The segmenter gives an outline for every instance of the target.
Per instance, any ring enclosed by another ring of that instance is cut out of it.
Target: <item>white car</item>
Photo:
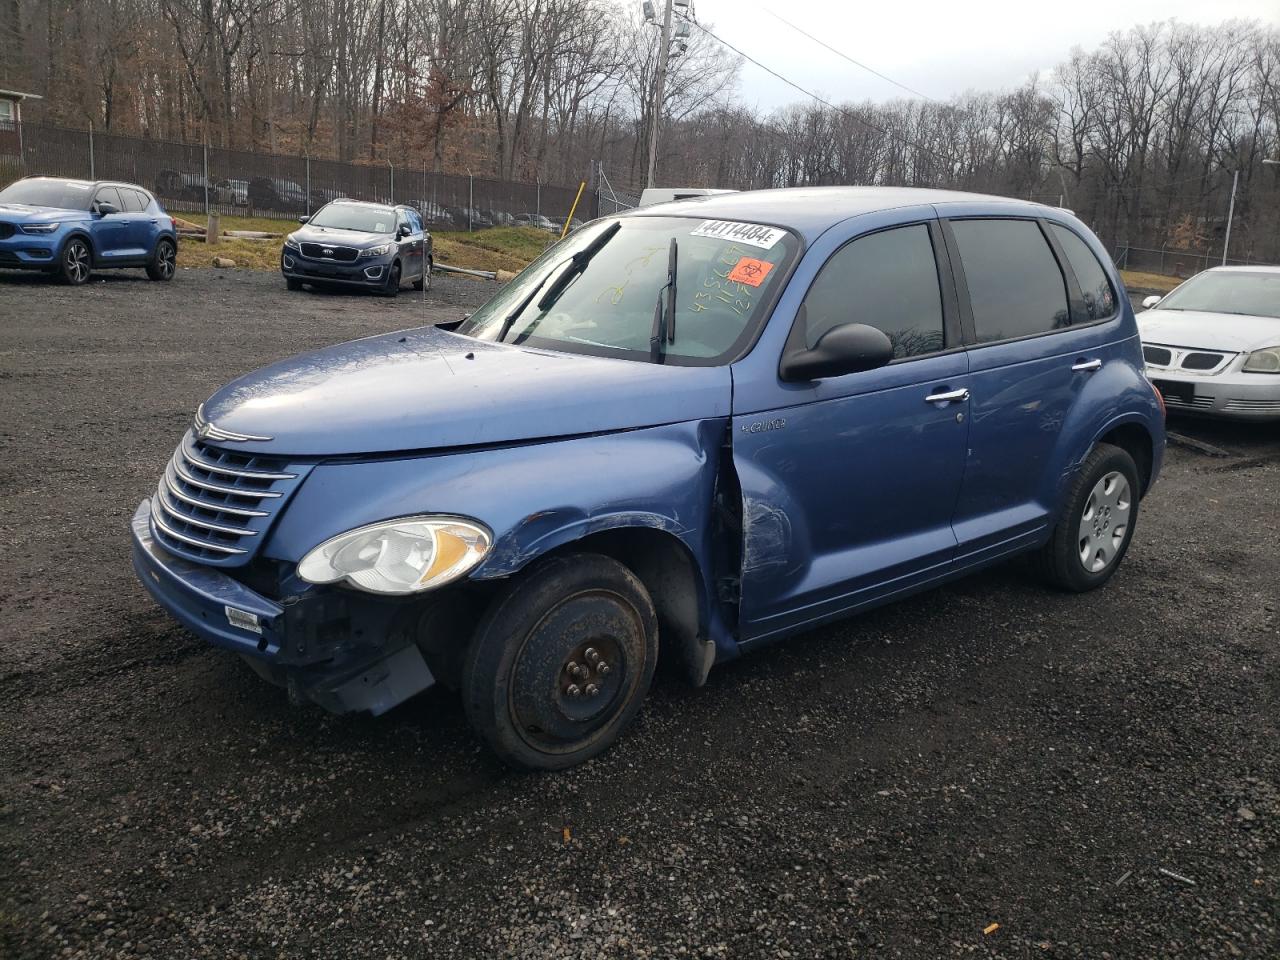
[[[1164,297],[1152,296],[1142,302],[1148,310],[1137,317],[1148,376],[1160,391],[1170,411],[1242,420],[1280,420],[1280,267],[1218,267],[1199,273]]]

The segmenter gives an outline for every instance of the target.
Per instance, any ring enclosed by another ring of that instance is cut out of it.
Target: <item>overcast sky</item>
[[[734,46],[797,83],[832,100],[891,99],[909,94],[842,59],[768,14],[771,10],[851,57],[933,98],[944,99],[968,89],[995,89],[1015,86],[1037,71],[1050,68],[1066,57],[1073,46],[1093,48],[1114,30],[1172,17],[1187,23],[1214,23],[1233,18],[1249,18],[1280,25],[1280,0],[1058,0],[1049,4],[1032,0],[827,0],[694,0],[698,19]],[[748,103],[768,109],[807,98],[748,62],[743,64],[738,95]]]

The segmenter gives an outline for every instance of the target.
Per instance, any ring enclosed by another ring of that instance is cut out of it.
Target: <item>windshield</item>
[[[1158,303],[1155,309],[1218,312],[1280,319],[1280,272],[1207,271],[1187,281]]]
[[[89,207],[93,185],[85,182],[41,179],[30,179],[15,182],[0,192],[0,203],[21,204],[87,211]]]
[[[349,204],[330,204],[321,209],[309,222],[312,226],[342,229],[373,233],[392,233],[396,220],[395,211],[389,208],[360,206]]]
[[[458,332],[475,338],[630,359],[649,360],[658,311],[669,334],[660,353],[665,362],[710,366],[732,359],[753,339],[801,246],[797,237],[780,228],[752,224],[671,217],[637,216],[594,222],[552,246],[461,326]],[[675,243],[676,291],[674,316],[659,306],[659,293],[665,298],[673,239]]]

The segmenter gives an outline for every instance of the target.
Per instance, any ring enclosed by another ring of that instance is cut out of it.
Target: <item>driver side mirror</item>
[[[412,232],[410,227],[406,224],[402,224],[397,227],[396,235],[397,239],[402,239],[409,236]]]
[[[310,216],[302,215],[297,218],[300,224],[305,224],[309,222]]]
[[[1143,299],[1142,303],[1143,309],[1151,309],[1163,299],[1161,295],[1150,295]]]
[[[893,346],[887,335],[879,329],[861,323],[847,323],[833,327],[821,336],[813,348],[794,350],[783,355],[779,370],[780,379],[790,382],[804,382],[873,369],[886,365],[893,359]]]
[[[114,205],[106,201],[100,201],[96,203],[97,213],[103,216],[120,212]]]

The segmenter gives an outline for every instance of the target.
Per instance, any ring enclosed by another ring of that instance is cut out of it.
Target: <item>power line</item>
[[[825,99],[767,66],[726,41],[697,21],[689,20],[697,28],[744,59],[817,102],[879,133],[883,136],[919,151],[944,164],[950,165],[951,160],[926,147],[892,132]]]
[[[774,12],[766,8],[767,13],[799,33],[849,62],[885,81],[927,101],[938,102],[935,98],[914,89],[874,69],[839,50]]]

